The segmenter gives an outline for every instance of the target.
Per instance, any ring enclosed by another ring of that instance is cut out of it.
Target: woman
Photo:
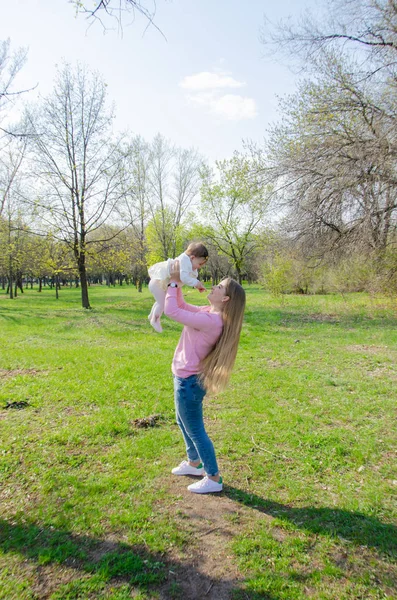
[[[172,369],[174,380],[176,418],[186,444],[187,459],[171,471],[176,475],[206,476],[198,482],[188,486],[188,490],[194,493],[209,493],[222,491],[222,482],[217,463],[213,444],[205,431],[202,404],[206,392],[217,393],[226,387],[234,364],[242,325],[245,303],[245,292],[237,282],[229,278],[214,286],[208,296],[210,307],[199,307],[184,303],[176,268],[173,269],[167,291],[164,313],[173,320],[182,323],[184,327],[173,358]]]

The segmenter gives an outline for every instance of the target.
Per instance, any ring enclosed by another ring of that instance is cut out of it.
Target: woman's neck
[[[216,307],[218,306],[211,305],[210,308],[210,313],[213,313],[222,315],[223,310],[222,309],[221,307]]]

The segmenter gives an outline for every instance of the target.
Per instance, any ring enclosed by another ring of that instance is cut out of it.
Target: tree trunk
[[[85,255],[81,254],[78,261],[78,268],[79,272],[81,289],[82,305],[83,308],[90,309],[91,307],[89,302],[88,291],[88,284],[86,271],[85,260]]]
[[[8,288],[10,299],[13,299],[13,279],[12,262],[10,257],[9,274],[9,290]]]
[[[16,287],[18,287],[23,295],[24,291],[23,288],[22,273],[18,271],[17,273],[16,280]]]

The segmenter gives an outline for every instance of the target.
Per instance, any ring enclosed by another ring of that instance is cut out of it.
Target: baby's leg
[[[161,328],[160,318],[164,311],[165,299],[166,293],[161,284],[161,281],[157,280],[151,280],[149,283],[149,289],[153,295],[156,300],[152,308],[149,318],[151,324],[154,329],[159,332],[162,332],[162,326]]]
[[[156,301],[152,309],[152,316],[154,316],[159,319],[164,311],[164,309],[166,292],[163,288],[160,280],[151,280],[149,283],[149,290],[153,295]]]
[[[155,301],[154,304],[153,304],[150,312],[148,316],[148,320],[151,321],[154,311],[155,307],[157,303]]]

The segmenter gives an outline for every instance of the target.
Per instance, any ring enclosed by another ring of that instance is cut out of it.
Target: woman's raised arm
[[[182,292],[178,287],[178,291],[177,298],[178,306],[184,310],[192,312],[200,312],[200,307],[191,304],[185,303]],[[170,266],[170,280],[179,284],[177,285],[182,285],[180,279],[180,267],[179,260],[175,259]]]
[[[210,330],[214,328],[214,315],[207,312],[200,311],[200,307],[196,307],[183,302],[181,288],[168,287],[165,301],[164,314],[173,320],[202,331]],[[190,310],[191,308],[195,309],[194,311]],[[180,304],[180,299],[182,299]]]

